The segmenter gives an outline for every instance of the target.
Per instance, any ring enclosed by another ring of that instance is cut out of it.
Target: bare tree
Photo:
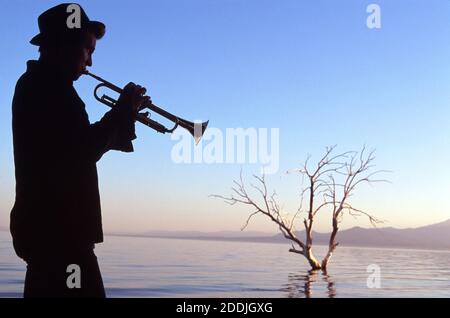
[[[277,200],[275,191],[269,196],[264,175],[260,176],[252,175],[258,181],[257,185],[251,184],[251,187],[259,193],[261,199],[257,200],[248,192],[244,184],[241,171],[239,182],[235,180],[231,196],[227,197],[219,195],[212,196],[223,199],[231,205],[238,203],[250,206],[254,210],[248,217],[242,229],[243,231],[255,215],[261,214],[266,216],[277,225],[284,237],[291,242],[290,252],[302,255],[306,258],[313,270],[326,270],[330,260],[338,244],[336,237],[345,212],[355,217],[364,215],[375,226],[382,221],[368,213],[352,206],[349,200],[358,186],[364,183],[371,184],[375,182],[387,181],[374,178],[384,170],[371,171],[375,167],[373,163],[375,158],[374,151],[367,152],[364,146],[360,152],[351,151],[334,155],[335,146],[327,147],[324,155],[312,169],[308,166],[309,156],[301,168],[288,171],[297,172],[307,179],[307,186],[301,191],[300,200],[300,206],[293,216],[289,218],[283,215]],[[328,208],[331,212],[332,229],[328,245],[328,252],[321,262],[313,255],[313,227],[315,218],[319,212],[323,211]],[[307,214],[303,220],[306,236],[306,241],[298,238],[294,226],[302,213]],[[305,197],[307,202],[304,208]]]

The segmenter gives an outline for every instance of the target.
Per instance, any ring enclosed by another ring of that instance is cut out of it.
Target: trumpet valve
[[[151,117],[150,116],[150,114],[147,110],[147,112],[139,113],[141,115],[147,118]]]

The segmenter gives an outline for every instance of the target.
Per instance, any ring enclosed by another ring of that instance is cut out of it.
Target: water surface
[[[107,295],[111,297],[450,297],[450,251],[433,251],[421,250],[344,247],[339,247],[334,255],[327,274],[308,272],[307,262],[299,255],[287,252],[290,244],[235,242],[150,238],[106,236],[105,243],[97,245],[96,252],[99,260]],[[14,254],[9,233],[0,231],[0,297],[21,297],[26,265]],[[374,272],[367,272],[367,268],[371,263],[380,267],[380,288],[367,288],[368,277]],[[325,248],[318,245],[316,254],[321,257],[325,252]]]

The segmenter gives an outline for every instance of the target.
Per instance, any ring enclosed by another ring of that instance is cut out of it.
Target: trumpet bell
[[[189,121],[183,120],[179,120],[178,125],[184,128],[189,131],[189,133],[193,136],[195,143],[195,145],[197,145],[201,139],[208,125],[209,121],[204,122],[200,123],[194,123]]]

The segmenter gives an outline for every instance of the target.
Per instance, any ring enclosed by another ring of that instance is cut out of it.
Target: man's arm
[[[101,158],[103,154],[110,150],[116,150],[126,152],[133,152],[132,140],[136,139],[135,130],[135,117],[128,109],[116,107],[105,114],[101,120],[93,124],[90,124],[83,137],[86,153],[88,153],[90,158],[97,161]]]
[[[22,158],[27,161],[31,161],[29,166],[34,166],[39,169],[39,162],[58,165],[62,162],[72,163],[76,160],[81,161],[98,161],[104,153],[110,150],[118,150],[128,152],[134,151],[131,141],[135,139],[135,115],[139,106],[149,97],[142,97],[145,90],[133,84],[127,85],[121,95],[117,106],[106,113],[102,119],[94,124],[90,124],[87,113],[84,109],[84,104],[74,90],[62,92],[33,81],[20,82],[16,88],[13,105],[14,123],[14,130],[17,148],[24,150]]]
[[[98,161],[104,153],[110,150],[117,150],[125,152],[133,152],[132,140],[136,139],[135,130],[135,119],[139,108],[142,104],[151,99],[143,94],[147,91],[140,86],[130,82],[124,89],[118,100],[117,105],[104,116],[100,121],[90,125],[88,133],[85,137],[87,141],[89,152],[94,159]]]

